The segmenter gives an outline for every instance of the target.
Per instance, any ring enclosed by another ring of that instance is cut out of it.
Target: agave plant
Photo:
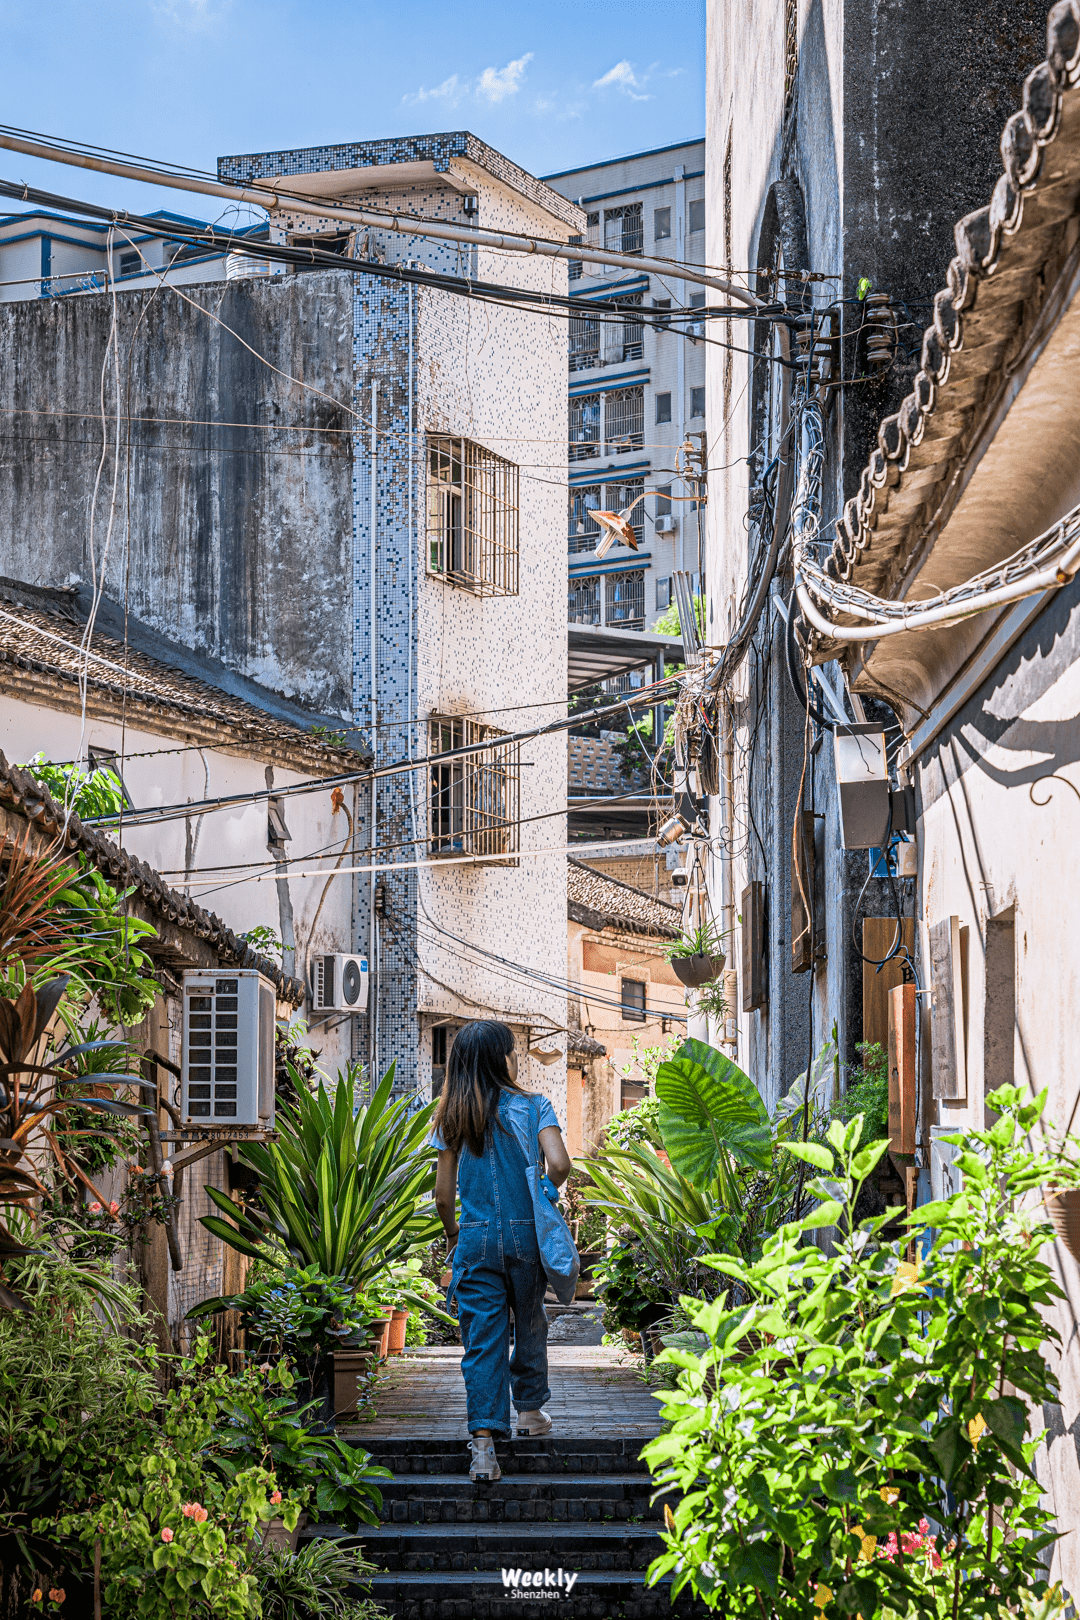
[[[30,1153],[30,1143],[37,1133],[66,1177],[74,1175],[100,1197],[83,1171],[57,1142],[54,1126],[70,1107],[79,1107],[108,1115],[137,1116],[153,1113],[150,1108],[102,1093],[117,1088],[157,1089],[155,1084],[127,1072],[93,1072],[92,1095],[78,1094],[92,1088],[75,1086],[82,1061],[108,1049],[119,1056],[128,1050],[127,1042],[95,1041],[66,1045],[51,1054],[45,1050],[45,1036],[69,981],[61,976],[36,989],[26,983],[16,1000],[0,999],[0,1208],[27,1209],[34,1198],[46,1191]],[[27,1253],[4,1222],[0,1220],[0,1256]],[[18,1298],[0,1284],[0,1306],[11,1308],[18,1304]]]
[[[361,1291],[378,1273],[419,1245],[431,1243],[441,1228],[431,1203],[436,1156],[427,1139],[434,1103],[411,1113],[408,1098],[391,1099],[394,1069],[392,1065],[366,1106],[354,1107],[352,1070],[342,1071],[331,1094],[322,1083],[314,1093],[298,1083],[296,1105],[283,1104],[276,1117],[280,1140],[269,1144],[243,1144],[240,1155],[258,1176],[257,1200],[243,1206],[210,1185],[206,1194],[227,1219],[207,1215],[200,1219],[208,1231],[243,1254],[275,1264],[317,1265],[325,1275],[341,1277]]]

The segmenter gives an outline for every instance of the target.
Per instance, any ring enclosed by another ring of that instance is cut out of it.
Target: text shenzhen
[[[514,1599],[553,1600],[569,1594],[579,1578],[578,1574],[565,1571],[561,1567],[556,1570],[546,1569],[533,1571],[503,1568],[501,1572],[504,1588],[513,1588],[512,1595]]]

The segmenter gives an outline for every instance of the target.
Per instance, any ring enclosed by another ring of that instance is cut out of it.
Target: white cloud
[[[462,85],[457,74],[452,74],[439,85],[429,89],[422,87],[414,93],[403,97],[403,101],[409,104],[416,104],[438,99],[450,105],[456,105],[467,88]]]
[[[529,51],[519,58],[510,62],[502,70],[491,67],[486,68],[481,75],[477,88],[477,94],[485,96],[490,102],[497,103],[518,91],[528,62],[532,59],[533,53]]]
[[[466,97],[482,98],[493,104],[499,103],[520,89],[526,67],[534,55],[529,51],[502,68],[486,67],[477,80],[462,79],[456,72],[433,88],[420,87],[416,92],[402,96],[403,103],[413,105],[437,100],[449,107],[457,106]]]
[[[644,91],[645,80],[639,80],[630,62],[624,59],[618,63],[605,74],[594,82],[593,89],[618,89],[635,101],[651,99]]]

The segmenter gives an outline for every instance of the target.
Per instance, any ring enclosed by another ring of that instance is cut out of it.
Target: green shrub
[[[857,1048],[861,1058],[861,1066],[850,1071],[845,1091],[833,1104],[830,1111],[832,1117],[846,1124],[861,1114],[864,1120],[864,1136],[868,1141],[885,1137],[889,1135],[888,1117],[889,1086],[888,1053],[877,1043],[862,1043]]]

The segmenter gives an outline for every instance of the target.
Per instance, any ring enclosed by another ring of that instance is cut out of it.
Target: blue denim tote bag
[[[527,1142],[523,1142],[515,1130],[514,1135],[526,1161],[526,1177],[531,1197],[535,1227],[542,1262],[549,1284],[561,1304],[569,1304],[574,1300],[580,1267],[580,1259],[569,1228],[560,1210],[550,1200],[540,1185],[542,1175],[538,1143],[540,1108],[538,1099],[529,1107],[530,1129]]]

